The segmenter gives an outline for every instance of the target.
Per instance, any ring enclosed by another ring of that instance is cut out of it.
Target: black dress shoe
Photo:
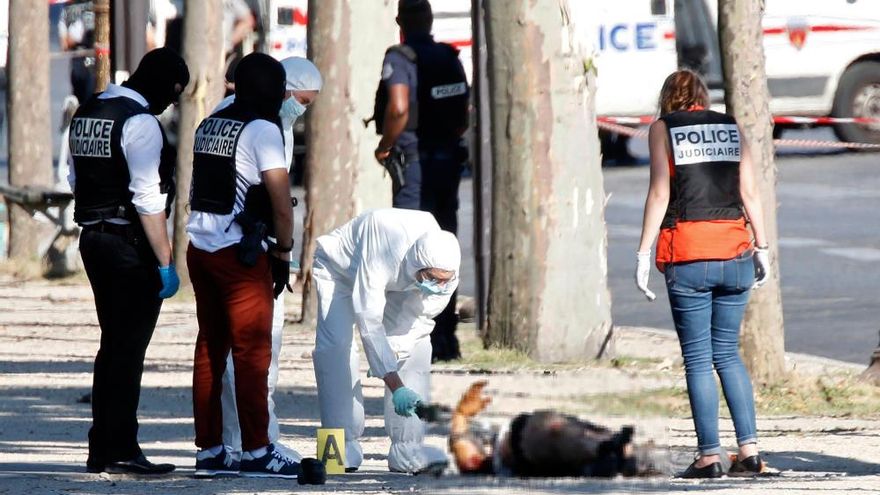
[[[724,472],[720,462],[716,462],[702,467],[696,467],[696,460],[683,472],[678,475],[679,478],[697,479],[698,478],[719,478],[723,476]]]
[[[104,472],[105,466],[103,463],[91,461],[87,461],[86,466],[86,471],[89,473],[99,473]]]
[[[734,462],[731,466],[728,473],[730,476],[745,477],[756,476],[760,475],[763,469],[763,462],[760,455],[756,455]]]
[[[147,460],[145,456],[142,454],[137,457],[128,461],[117,461],[106,464],[106,471],[110,473],[125,473],[149,475],[164,474],[169,473],[175,470],[176,466],[172,464],[162,463],[164,464],[155,464]]]

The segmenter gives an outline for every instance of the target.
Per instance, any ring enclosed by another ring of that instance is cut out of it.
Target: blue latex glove
[[[400,387],[392,394],[392,400],[395,411],[398,415],[405,417],[411,417],[415,412],[416,407],[421,401],[421,397],[414,391],[406,387]]]
[[[158,268],[162,284],[162,288],[159,293],[159,297],[163,299],[169,298],[175,295],[179,288],[180,281],[175,269],[175,265],[172,263],[167,266]]]

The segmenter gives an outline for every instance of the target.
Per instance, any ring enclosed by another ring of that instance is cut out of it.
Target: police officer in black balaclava
[[[405,160],[404,184],[393,191],[393,207],[430,211],[442,229],[457,234],[458,189],[461,174],[467,155],[461,136],[467,130],[469,90],[464,70],[455,47],[435,41],[431,34],[433,15],[429,0],[399,0],[397,22],[403,34],[404,43],[390,47],[386,52],[374,110],[377,132],[382,136],[374,156],[381,164],[393,154],[402,154]],[[435,318],[435,327],[431,335],[433,361],[447,361],[460,357],[459,343],[455,335],[457,316],[455,312],[456,298],[454,294],[447,308]]]
[[[179,284],[173,261],[166,223],[174,195],[174,170],[176,158],[156,117],[175,101],[189,81],[189,72],[183,59],[170,49],[160,48],[147,53],[130,79],[120,86],[110,84],[104,92],[92,96],[78,109],[71,122],[69,134],[70,174],[68,178],[75,197],[74,219],[82,228],[80,247],[83,263],[93,291],[101,332],[100,347],[96,356],[91,400],[93,421],[89,434],[89,455],[86,465],[88,472],[128,472],[140,474],[162,474],[176,469],[172,464],[154,464],[147,460],[139,446],[137,413],[144,356],[154,330],[163,299],[174,296]]]
[[[192,210],[187,226],[190,242],[187,252],[187,265],[195,294],[199,329],[194,356],[193,391],[196,455],[195,476],[204,477],[239,473],[243,476],[295,478],[300,474],[300,463],[271,444],[269,439],[268,374],[271,358],[273,298],[289,287],[289,263],[293,242],[293,223],[289,181],[279,114],[285,94],[286,77],[282,64],[265,54],[253,53],[244,57],[235,70],[236,97],[232,104],[215,112],[201,122],[195,133],[193,155],[193,174],[190,205]],[[235,372],[235,393],[241,437],[242,454],[240,462],[232,457],[223,444],[221,382],[230,350]],[[277,240],[265,251],[262,245],[266,235],[274,235]]]

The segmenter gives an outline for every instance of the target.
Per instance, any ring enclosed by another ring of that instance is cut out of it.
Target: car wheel
[[[880,120],[880,62],[860,62],[849,67],[840,79],[832,110],[832,116],[838,118],[866,117]],[[847,123],[834,125],[834,130],[839,139],[846,142],[880,144],[880,122],[867,124]]]

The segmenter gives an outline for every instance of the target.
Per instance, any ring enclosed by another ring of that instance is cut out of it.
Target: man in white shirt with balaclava
[[[286,94],[279,116],[281,120],[285,151],[285,159],[289,168],[293,159],[294,137],[293,127],[298,118],[304,114],[307,108],[317,97],[322,87],[322,77],[316,66],[310,61],[301,57],[288,57],[281,61],[285,71],[286,81]],[[295,460],[301,460],[301,455],[291,448],[280,443],[280,431],[273,398],[279,375],[279,360],[284,322],[284,303],[285,293],[283,292],[274,301],[272,329],[272,350],[268,378],[269,438],[276,450],[280,450]],[[223,412],[223,431],[224,445],[231,450],[235,457],[241,457],[241,438],[235,396],[234,370],[231,352],[227,359],[227,365],[223,380],[222,404]],[[225,98],[213,112],[216,112],[231,105],[235,100],[234,94]]]
[[[346,471],[354,471],[362,464],[363,456],[359,440],[364,430],[364,413],[359,372],[359,355],[352,328],[358,328],[372,377],[381,377],[385,383],[385,428],[391,439],[388,461],[390,471],[413,473],[439,470],[447,465],[447,456],[442,450],[424,445],[424,425],[415,414],[417,404],[430,402],[431,331],[434,325],[432,318],[443,310],[458,285],[461,253],[454,234],[442,231],[431,213],[402,209],[380,209],[364,213],[330,233],[317,239],[312,275],[318,298],[316,345],[313,356],[323,428],[343,428],[345,432],[345,450]]]

